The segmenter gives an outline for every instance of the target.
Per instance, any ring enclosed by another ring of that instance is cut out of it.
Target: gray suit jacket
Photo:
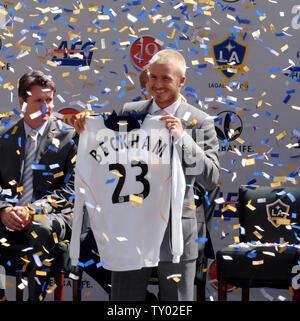
[[[43,169],[33,171],[33,193],[36,200],[45,199],[47,195],[51,195],[53,202],[48,202],[48,212],[55,213],[63,218],[66,223],[70,226],[72,221],[71,212],[61,214],[61,210],[67,207],[71,207],[74,193],[74,170],[76,150],[76,145],[73,140],[75,133],[74,128],[68,125],[63,124],[64,129],[57,120],[50,119],[44,133],[39,145],[35,162],[41,165],[45,165]],[[25,138],[24,120],[22,119],[8,129],[3,129],[0,133],[0,194],[0,209],[8,206],[15,205],[14,199],[19,198],[20,194],[17,190],[17,186],[22,186],[22,179],[24,164]],[[59,143],[58,147],[53,145],[53,138],[58,139]],[[7,195],[2,192],[7,189],[11,189],[11,195]]]
[[[219,177],[219,170],[218,151],[219,147],[213,120],[209,115],[182,101],[176,112],[175,116],[181,119],[182,124],[186,134],[175,145],[179,153],[186,181],[186,187],[182,218],[184,245],[184,252],[180,260],[189,260],[198,258],[198,243],[194,241],[199,237],[198,234],[199,223],[204,222],[204,214],[203,205],[197,209],[197,214],[194,206],[195,204],[194,192],[193,188],[196,181],[204,190],[213,190],[217,185]],[[120,113],[124,115],[131,114],[143,114],[148,113],[153,100],[148,101],[143,101],[126,103]],[[170,242],[170,230],[169,224],[161,248],[161,261],[171,261]]]

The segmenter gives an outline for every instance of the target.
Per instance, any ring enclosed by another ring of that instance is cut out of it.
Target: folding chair
[[[298,264],[300,257],[300,230],[300,188],[296,186],[274,188],[265,186],[260,187],[242,186],[239,189],[238,206],[240,229],[240,243],[234,243],[221,250],[217,251],[217,268],[218,290],[218,298],[221,302],[226,300],[227,288],[228,284],[242,288],[242,301],[249,301],[249,288],[267,287],[279,289],[289,289],[294,300],[299,301],[299,291],[293,288],[292,283],[293,274],[291,269]]]

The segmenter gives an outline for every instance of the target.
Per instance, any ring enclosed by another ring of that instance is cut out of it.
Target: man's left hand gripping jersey
[[[172,148],[172,142],[170,134],[165,128],[165,122],[158,119],[162,116],[147,115],[140,128],[127,131],[128,123],[123,117],[113,129],[108,128],[103,115],[87,119],[85,131],[80,135],[75,173],[75,201],[70,254],[73,266],[78,263],[83,212],[83,205],[87,208],[91,228],[95,237],[98,249],[104,268],[114,271],[134,270],[158,265],[160,248],[169,218],[171,219],[172,235],[172,246],[173,262],[178,262],[183,252],[183,242],[181,218],[185,188],[185,181],[180,160],[176,148]]]

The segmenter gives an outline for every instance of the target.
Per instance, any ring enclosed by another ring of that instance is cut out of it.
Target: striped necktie
[[[34,160],[36,153],[37,147],[37,143],[38,131],[34,130],[30,131],[27,138],[29,140],[28,144],[29,144],[26,156],[25,157],[24,165],[23,178],[23,193],[19,201],[18,205],[25,206],[29,203],[31,203],[32,196],[33,192],[33,175],[32,164]]]

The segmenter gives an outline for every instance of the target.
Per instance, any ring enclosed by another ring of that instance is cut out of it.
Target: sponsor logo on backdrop
[[[289,214],[289,210],[290,206],[284,203],[282,200],[279,199],[274,202],[266,205],[267,217],[273,226],[277,228],[281,225],[290,225],[290,219],[286,219]]]
[[[235,151],[236,148],[241,152],[253,152],[253,146],[245,144],[235,144],[233,143],[241,134],[243,130],[243,123],[241,117],[236,113],[232,111],[223,111],[216,115],[218,116],[215,119],[215,129],[218,137],[220,141],[227,143],[225,144],[221,144],[220,151]]]
[[[86,66],[91,64],[92,56],[93,56],[95,41],[89,41],[84,43],[81,41],[71,43],[71,47],[68,46],[68,41],[64,40],[60,44],[58,48],[53,50],[52,51],[54,55],[52,61],[56,62],[60,65],[67,66]]]
[[[235,38],[229,33],[225,38],[215,43],[211,44],[212,54],[214,61],[215,65],[215,69],[227,80],[231,80],[237,76],[243,69],[247,57],[248,49],[248,45],[241,42]]]
[[[5,27],[6,21],[6,17],[1,11],[0,16],[0,29],[4,29]],[[7,9],[7,5],[5,4],[0,4],[0,8],[1,10],[5,10]]]
[[[248,86],[248,81],[240,82],[235,82],[235,81],[231,84],[226,85],[233,89],[240,89],[244,91],[246,91],[248,89],[249,85]],[[226,87],[224,83],[219,81],[215,81],[211,82],[208,82],[208,88],[221,88],[225,89]]]
[[[154,37],[148,36],[144,36],[139,38],[132,44],[130,51],[130,54],[131,60],[133,64],[136,68],[140,70],[144,68],[147,63],[148,63],[155,53],[161,50],[162,48],[158,40],[157,41]]]
[[[289,71],[286,73],[284,73],[284,75],[289,77],[293,79],[291,80],[297,81],[295,82],[300,82],[300,67],[298,66],[294,66],[292,67],[291,67],[287,69]]]
[[[64,115],[63,118],[56,117],[59,119],[60,119],[66,123],[70,125],[74,126],[74,123],[76,119],[76,117],[75,115],[79,112],[76,109],[72,108],[64,108],[60,110],[59,113],[60,114]]]
[[[291,13],[296,15],[292,18],[291,22],[291,25],[293,29],[298,30],[300,27],[300,5],[294,5],[292,8]]]

